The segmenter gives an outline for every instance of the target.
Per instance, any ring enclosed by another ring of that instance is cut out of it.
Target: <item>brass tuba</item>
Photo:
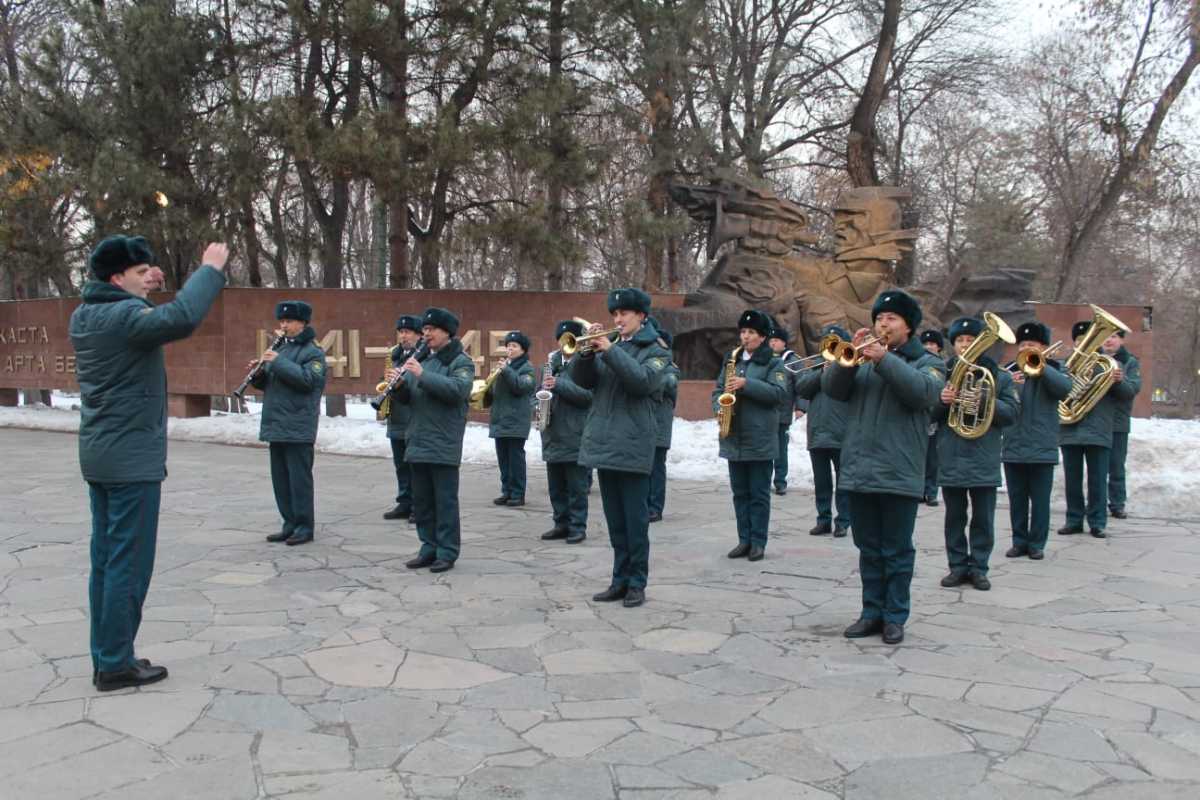
[[[1076,424],[1086,416],[1104,396],[1114,383],[1113,372],[1119,366],[1115,359],[1098,351],[1103,342],[1118,330],[1129,332],[1129,328],[1117,318],[1094,304],[1090,304],[1093,314],[1093,319],[1081,342],[1075,346],[1065,365],[1065,371],[1071,376],[1073,385],[1067,397],[1058,404],[1060,422],[1065,425]]]
[[[1009,344],[1015,343],[1015,336],[1009,326],[998,316],[986,310],[982,315],[986,327],[956,361],[948,381],[956,391],[956,396],[948,411],[947,426],[958,435],[966,439],[976,439],[985,435],[990,428],[994,413],[997,387],[995,379],[990,370],[974,363],[999,340]]]
[[[735,394],[726,390],[717,398],[718,406],[717,415],[719,439],[726,439],[731,433],[735,406],[737,399]],[[743,348],[739,346],[733,349],[724,371],[724,383],[727,387],[730,380],[736,376],[736,368],[737,360],[740,356]]]

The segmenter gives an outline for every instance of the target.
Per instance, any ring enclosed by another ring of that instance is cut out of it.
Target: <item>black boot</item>
[[[267,536],[265,541],[276,543],[285,541],[291,537],[292,533],[285,531],[281,531]]]
[[[897,623],[886,623],[883,628],[883,632],[882,639],[885,644],[897,644],[903,641],[904,637],[904,625]]]
[[[550,530],[542,534],[540,539],[548,541],[568,538],[569,532],[567,528],[554,527]]]
[[[848,533],[848,528],[844,527],[836,527],[833,532],[833,537],[838,538],[845,538]]]
[[[1058,535],[1069,535],[1082,534],[1083,530],[1081,526],[1064,525],[1064,526],[1057,530]]]
[[[628,592],[628,587],[624,585],[611,585],[604,591],[593,595],[592,600],[598,602],[613,602],[625,598]]]
[[[571,544],[577,544],[583,542],[587,537],[585,531],[577,531],[569,534],[566,538],[566,543]]]
[[[151,665],[144,665],[139,662],[124,670],[113,672],[98,671],[96,678],[95,687],[102,692],[151,684],[161,681],[169,675],[166,667]]]
[[[1017,558],[1028,554],[1028,550],[1024,547],[1015,545],[1005,552],[1005,557],[1010,558]]]
[[[628,608],[632,608],[640,606],[645,602],[645,596],[644,589],[637,587],[630,587],[623,600],[624,607]]]
[[[881,632],[883,628],[883,623],[881,619],[869,619],[861,618],[844,630],[843,634],[845,638],[864,638]]]
[[[942,587],[951,588],[956,587],[968,581],[968,577],[965,572],[956,571],[952,571],[939,581]]]
[[[382,517],[386,520],[407,519],[411,514],[411,509],[397,504],[394,508],[384,513]]]
[[[765,555],[765,551],[763,547],[752,545],[747,556],[748,561],[754,562],[762,560]]]
[[[750,553],[751,548],[749,543],[741,542],[727,554],[727,558],[734,559],[745,557]]]
[[[435,563],[436,559],[434,556],[424,556],[418,555],[405,563],[405,566],[410,569],[418,569],[430,566]]]
[[[810,528],[809,534],[813,536],[830,534],[832,531],[832,526],[828,523],[819,523],[811,529]]]
[[[502,495],[498,497],[493,499],[493,504],[498,506],[502,506],[507,504],[509,499],[508,495]]]

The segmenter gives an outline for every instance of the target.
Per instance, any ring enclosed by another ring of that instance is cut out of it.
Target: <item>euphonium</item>
[[[534,416],[534,428],[541,433],[549,427],[553,394],[549,389],[541,388],[535,393]],[[554,352],[551,352],[548,356],[543,379],[548,375],[552,374],[552,359]]]
[[[1043,373],[1047,357],[1062,345],[1061,340],[1042,350],[1024,350],[1019,353],[1015,362],[1016,367],[1028,377],[1033,378],[1040,377]]]
[[[1094,316],[1090,326],[1067,360],[1065,370],[1072,378],[1073,386],[1067,397],[1058,404],[1060,422],[1067,425],[1076,424],[1086,416],[1104,396],[1114,383],[1114,372],[1119,366],[1115,359],[1098,351],[1103,342],[1117,330],[1129,332],[1129,328],[1117,318],[1094,304],[1090,304]]]
[[[727,390],[717,398],[718,406],[717,414],[719,438],[725,440],[731,433],[735,406],[737,399],[735,394]],[[729,381],[735,377],[737,360],[740,356],[743,348],[739,346],[733,350],[724,370],[724,384],[727,388]]]
[[[997,315],[986,311],[982,314],[986,328],[956,361],[947,383],[956,390],[956,396],[948,411],[947,426],[964,439],[976,439],[986,434],[991,426],[995,408],[996,394],[996,381],[990,370],[974,363],[999,340],[1009,344],[1015,343],[1015,336],[1007,324]]]

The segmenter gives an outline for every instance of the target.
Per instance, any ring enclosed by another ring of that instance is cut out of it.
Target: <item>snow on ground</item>
[[[1131,514],[1152,517],[1198,517],[1196,497],[1200,496],[1200,421],[1159,419],[1133,419],[1127,468]],[[675,419],[672,444],[668,457],[668,473],[671,478],[713,482],[718,490],[726,491],[728,476],[726,463],[717,456],[716,420],[690,421]],[[382,424],[374,420],[374,412],[367,403],[348,403],[347,417],[321,418],[317,442],[317,451],[334,454],[390,458],[390,449]],[[257,446],[259,405],[251,402],[249,414],[216,413],[209,418],[169,419],[168,436],[174,440]],[[78,397],[57,392],[52,395],[52,409],[44,406],[0,407],[0,426],[72,432],[79,430]],[[805,425],[802,420],[792,426],[789,449],[789,486],[805,489],[811,488],[812,472],[806,449]],[[475,464],[496,464],[493,442],[488,438],[486,425],[471,423],[466,429],[463,462]],[[540,437],[534,432],[525,448],[531,466],[541,462]],[[1055,473],[1055,501],[1063,500],[1061,466]]]

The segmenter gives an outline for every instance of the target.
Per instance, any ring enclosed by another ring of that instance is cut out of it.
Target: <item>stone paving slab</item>
[[[606,585],[611,563],[598,493],[593,493],[589,539],[577,547],[537,538],[550,524],[543,469],[533,464],[526,508],[494,508],[495,470],[465,466],[462,481],[464,551],[456,569],[439,577],[402,567],[417,547],[413,528],[380,519],[393,493],[389,461],[319,455],[316,465],[318,540],[302,549],[268,545],[262,536],[278,528],[264,449],[172,442],[155,574],[138,643],[140,654],[170,667],[171,678],[150,688],[100,695],[91,687],[87,637],[88,514],[73,435],[4,429],[0,444],[12,469],[0,491],[0,798],[186,798],[218,800],[388,798],[632,800],[769,799],[1178,800],[1200,796],[1200,520],[1114,520],[1107,540],[1053,537],[1044,562],[1004,559],[1009,529],[1002,498],[990,593],[937,585],[945,567],[941,508],[920,510],[913,615],[901,647],[839,635],[859,610],[858,560],[851,541],[809,536],[813,497],[799,488],[774,499],[768,559],[755,564],[723,558],[735,539],[727,486],[672,481],[664,521],[654,525],[648,603],[637,610],[592,603],[589,596]]]

